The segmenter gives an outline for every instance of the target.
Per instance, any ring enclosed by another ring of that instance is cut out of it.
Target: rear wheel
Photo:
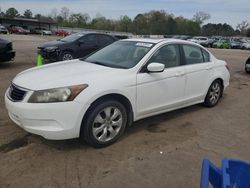
[[[211,85],[209,88],[209,89],[204,102],[205,106],[209,107],[213,107],[216,106],[219,101],[220,97],[221,97],[223,92],[223,88],[222,84],[220,80],[215,80]]]
[[[110,100],[100,103],[94,104],[88,112],[85,120],[82,125],[82,131],[81,135],[87,143],[94,147],[101,148],[99,147],[104,147],[112,144],[118,140],[122,135],[124,132],[127,122],[127,113],[125,108],[124,105],[117,101],[111,100]]]
[[[250,74],[250,60],[248,60],[245,66],[245,69],[246,73]]]

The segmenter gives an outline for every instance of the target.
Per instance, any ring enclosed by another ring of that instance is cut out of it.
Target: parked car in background
[[[170,39],[144,39],[129,39],[118,41],[85,58],[57,63],[27,70],[19,74],[15,77],[5,95],[5,102],[10,118],[18,125],[29,132],[40,135],[46,138],[59,140],[80,137],[93,147],[104,147],[113,143],[123,135],[126,127],[131,125],[135,121],[148,117],[196,104],[202,103],[208,107],[213,107],[217,105],[229,83],[230,75],[225,61],[219,60],[203,47],[197,44],[182,40]]]
[[[229,39],[222,39],[218,41],[213,43],[213,48],[229,49],[231,48],[231,47]]]
[[[250,74],[250,58],[248,58],[247,62],[246,60],[245,69],[246,73]]]
[[[169,38],[178,39],[185,40],[192,39],[192,37],[187,35],[164,35],[164,38]]]
[[[189,41],[199,44],[205,47],[212,47],[213,42],[214,41],[206,37],[194,37],[191,39],[189,39]]]
[[[242,40],[238,38],[231,38],[230,41],[230,45],[232,49],[241,49],[242,47]]]
[[[12,44],[12,42],[5,40],[0,38],[0,62],[4,62],[13,60],[15,56],[15,51],[13,51]]]
[[[11,25],[8,29],[10,33],[19,34],[30,34],[30,31],[27,29],[21,28],[23,27]]]
[[[52,62],[68,60],[84,57],[85,56],[116,41],[118,39],[110,35],[98,33],[77,33],[68,36],[64,38],[54,41],[47,42],[42,45],[38,47],[39,51],[38,53],[41,54],[44,59],[48,62]]]
[[[52,31],[48,30],[44,28],[36,28],[31,31],[35,34],[49,35],[52,35]]]
[[[63,30],[57,30],[56,32],[55,30],[55,35],[59,36],[63,36],[64,37],[70,35],[71,33],[67,31]]]
[[[0,24],[0,35],[2,33],[3,34],[7,34],[8,32],[8,31],[5,26],[4,26]]]
[[[243,39],[242,42],[241,49],[245,50],[249,50],[250,48],[250,39]]]

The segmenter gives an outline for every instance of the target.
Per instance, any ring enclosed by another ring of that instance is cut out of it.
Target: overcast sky
[[[114,18],[118,19],[122,15],[127,15],[133,18],[139,13],[143,13],[152,10],[164,10],[177,16],[182,16],[190,18],[198,11],[204,11],[211,14],[211,18],[208,22],[217,23],[228,23],[235,27],[239,23],[243,20],[246,20],[250,22],[250,4],[249,0],[0,0],[0,6],[3,11],[11,7],[15,7],[22,14],[25,9],[31,9],[34,14],[40,13],[43,14],[48,15],[54,7],[60,12],[60,9],[64,6],[68,7],[71,12],[75,12],[88,13],[90,16],[92,18],[99,14],[109,18]]]

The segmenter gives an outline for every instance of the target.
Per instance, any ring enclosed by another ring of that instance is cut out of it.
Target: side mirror
[[[161,63],[160,63],[152,62],[154,63],[150,63],[147,67],[148,72],[151,73],[163,72],[165,68],[165,65]]]

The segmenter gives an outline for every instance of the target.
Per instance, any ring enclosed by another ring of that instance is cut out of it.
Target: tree
[[[56,20],[58,15],[58,12],[56,8],[53,8],[50,14],[51,17]]]
[[[193,20],[199,24],[200,25],[202,25],[205,21],[210,19],[211,17],[211,15],[205,12],[199,11],[201,12],[197,12],[193,17]]]
[[[171,16],[169,16],[168,21],[166,32],[165,34],[171,35],[176,34],[177,30],[177,23],[175,19]]]
[[[205,25],[202,28],[202,34],[207,36],[218,35],[226,36],[230,36],[235,34],[235,32],[232,26],[229,25],[225,23],[223,24],[215,24],[209,23]]]
[[[18,12],[15,8],[11,7],[13,8],[8,8],[10,9],[6,10],[5,16],[10,18],[19,17],[20,16]]]
[[[70,21],[72,26],[82,27],[86,25],[90,18],[88,14],[84,14],[79,13],[75,14],[71,14],[69,18],[69,23]]]
[[[246,36],[249,37],[250,37],[250,29],[249,27],[246,31]]]
[[[151,34],[158,35],[165,34],[168,27],[168,16],[166,12],[164,11],[151,11],[145,16],[148,18],[148,22],[149,32]]]
[[[69,12],[70,12],[69,8],[66,7],[62,7],[61,11],[61,15],[65,21],[66,20],[67,20],[69,16]]]
[[[245,34],[246,30],[247,29],[249,25],[248,21],[245,20],[243,21],[242,22],[238,24],[236,28],[242,33],[240,34]]]
[[[121,31],[128,32],[130,30],[132,23],[132,21],[128,16],[124,15],[126,16],[121,16],[119,21],[118,21],[117,25],[119,25],[119,26],[118,30]]]
[[[149,34],[148,27],[148,18],[143,14],[139,14],[134,18],[133,22],[134,32],[137,34]]]
[[[4,15],[4,11],[3,13],[1,7],[0,6],[0,17],[4,17],[5,13]]]
[[[42,15],[40,14],[36,14],[34,17],[34,18],[39,19],[41,19]]]
[[[26,10],[25,11],[23,15],[25,18],[32,18],[33,13],[32,12],[32,11],[28,9]]]

